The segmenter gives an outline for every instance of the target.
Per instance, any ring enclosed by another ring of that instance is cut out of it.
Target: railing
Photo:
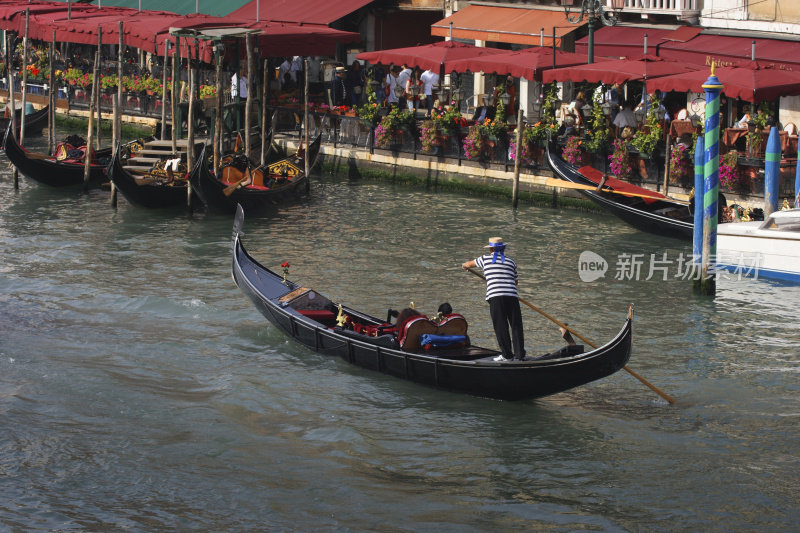
[[[463,146],[464,139],[468,133],[467,127],[452,131],[444,137],[444,143],[431,151],[424,151],[420,140],[419,127],[422,121],[415,121],[410,127],[400,130],[397,136],[393,137],[392,142],[383,147],[376,144],[374,136],[374,126],[355,116],[327,113],[309,112],[309,139],[315,138],[317,134],[322,134],[322,141],[335,147],[351,147],[368,151],[372,153],[385,153],[414,159],[433,158],[440,161],[463,166],[478,166],[508,171],[514,171],[514,160],[509,157],[509,139],[504,136],[491,141],[491,149],[487,155],[479,159],[470,159],[466,157]],[[268,111],[277,113],[275,134],[304,139],[302,109],[269,106]],[[533,159],[521,165],[523,169],[532,170],[540,168],[540,163]]]
[[[700,13],[700,0],[624,0],[622,12],[635,12],[651,14],[663,14],[680,16],[692,12]],[[605,0],[605,5],[607,9],[612,10],[613,0]]]

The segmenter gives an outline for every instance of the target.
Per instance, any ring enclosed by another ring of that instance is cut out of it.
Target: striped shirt
[[[499,257],[496,263],[492,263],[493,254],[489,253],[475,259],[475,264],[483,270],[487,283],[487,289],[486,300],[498,296],[509,296],[518,297],[517,287],[516,283],[518,276],[515,262],[507,255],[505,255],[505,261],[502,263]]]

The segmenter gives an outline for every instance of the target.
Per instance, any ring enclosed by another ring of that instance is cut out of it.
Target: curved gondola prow
[[[313,142],[309,144],[308,151],[308,158],[309,164],[308,168],[309,174],[315,166],[319,159],[319,156],[321,145],[322,134],[320,133]]]

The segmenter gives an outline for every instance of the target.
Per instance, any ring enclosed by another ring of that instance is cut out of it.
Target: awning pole
[[[752,41],[751,50],[751,60],[754,61],[756,60],[756,41],[754,40]]]
[[[543,47],[544,45],[544,30],[543,26],[540,30],[540,46]]]

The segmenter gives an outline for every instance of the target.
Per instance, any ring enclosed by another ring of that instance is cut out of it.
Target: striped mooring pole
[[[694,158],[695,165],[694,170],[695,181],[694,182],[694,216],[693,239],[693,263],[696,267],[700,265],[702,260],[703,239],[704,195],[704,174],[705,152],[705,144],[703,136],[698,136],[696,143],[696,148]]]
[[[780,174],[781,147],[778,129],[773,126],[770,130],[765,152],[765,194],[764,213],[765,221],[772,212],[778,211],[778,189]]]
[[[795,195],[794,208],[800,208],[800,144],[798,144],[798,155],[796,168],[795,191]]]
[[[712,63],[710,76],[702,86],[706,94],[705,115],[705,145],[704,168],[703,235],[701,274],[699,289],[702,294],[714,295],[716,287],[715,282],[715,269],[717,246],[718,203],[719,193],[719,144],[720,122],[720,97],[723,86],[715,74],[715,64]]]

